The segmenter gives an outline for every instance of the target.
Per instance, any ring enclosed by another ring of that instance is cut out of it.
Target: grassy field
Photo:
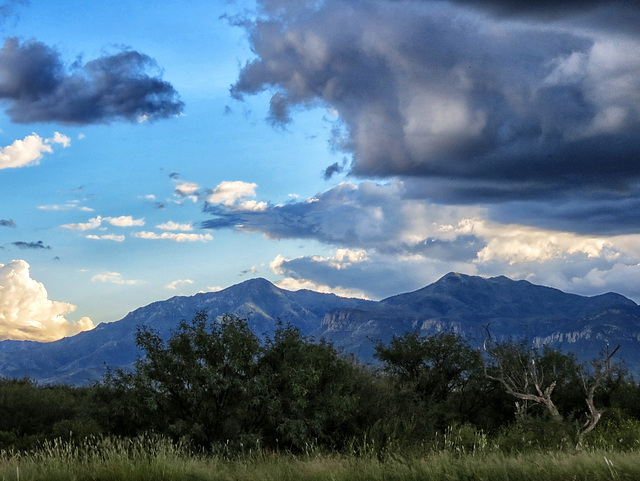
[[[438,451],[406,456],[399,454],[387,454],[382,460],[375,456],[308,453],[296,456],[253,451],[236,458],[194,454],[165,440],[141,438],[133,440],[93,439],[78,446],[60,441],[47,444],[29,453],[0,452],[0,478],[4,481],[68,481],[75,480],[118,481],[205,480],[210,481],[253,480],[294,481],[329,480],[336,481],[483,480],[551,481],[584,480],[640,480],[640,452],[613,452],[601,450],[587,450],[571,452],[504,454],[494,449],[486,449],[469,452]]]

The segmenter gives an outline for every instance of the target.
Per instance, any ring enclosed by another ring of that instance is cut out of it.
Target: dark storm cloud
[[[518,222],[519,218],[526,218],[528,223],[541,227],[554,230],[568,230],[579,233],[600,235],[623,234],[632,234],[640,232],[640,194],[615,197],[593,193],[587,198],[574,201],[566,200],[559,202],[508,202],[495,205],[492,209],[492,218],[497,221],[508,223]],[[588,219],[588,226],[585,226],[584,219]]]
[[[45,249],[49,250],[52,247],[44,245],[43,241],[31,242],[17,241],[12,243],[12,245],[21,249],[32,249],[34,250]]]
[[[14,221],[10,219],[9,220],[5,219],[0,219],[0,227],[16,227],[16,225]]]
[[[534,15],[543,18],[551,18],[557,16],[572,14],[581,13],[594,8],[602,6],[609,8],[614,7],[621,9],[630,9],[637,8],[638,4],[637,0],[543,0],[537,1],[531,0],[527,1],[517,0],[450,0],[452,3],[485,9],[502,14],[514,16],[521,16]]]
[[[354,155],[350,173],[365,177],[403,176],[432,180],[434,189],[420,193],[423,198],[461,202],[558,199],[558,195],[585,200],[596,191],[624,200],[640,180],[640,42],[635,36],[617,37],[592,35],[565,21],[516,23],[486,16],[464,7],[471,4],[508,10],[515,2],[460,2],[466,5],[439,2],[374,0],[329,0],[303,3],[288,11],[289,2],[263,2],[265,15],[248,29],[256,58],[243,68],[231,92],[237,99],[269,89],[274,92],[270,120],[286,121],[293,107],[323,104],[338,111],[347,133],[335,142]],[[630,6],[630,2],[593,2],[589,2],[594,25],[611,13]],[[566,2],[550,9],[577,9],[577,4]],[[524,4],[524,10],[543,12],[531,2]]]
[[[469,8],[501,18],[507,18],[553,22],[562,21],[572,25],[611,32],[640,33],[640,2],[636,0],[556,0],[529,1],[515,0],[449,0],[449,3]],[[433,0],[422,0],[426,3],[433,2]]]
[[[153,75],[148,72],[157,69],[155,62],[148,56],[132,50],[127,50],[95,59],[83,64],[78,60],[68,69],[64,66],[59,53],[49,46],[37,41],[20,42],[17,38],[8,38],[0,51],[0,99],[7,107],[6,111],[12,121],[19,123],[40,122],[58,122],[68,124],[80,124],[106,123],[116,120],[136,121],[141,120],[153,120],[175,116],[181,113],[183,105],[171,84],[161,79],[159,75]]]

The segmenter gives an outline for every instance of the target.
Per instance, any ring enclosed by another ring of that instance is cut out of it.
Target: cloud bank
[[[400,180],[385,184],[364,181],[357,185],[346,182],[306,200],[295,201],[282,205],[271,205],[260,211],[241,211],[223,204],[207,204],[204,210],[213,216],[201,226],[212,229],[230,229],[245,233],[259,233],[270,239],[308,239],[335,248],[332,255],[309,255],[295,258],[277,257],[271,264],[272,273],[288,277],[292,284],[330,286],[375,299],[421,287],[452,270],[488,276],[503,274],[569,290],[592,294],[600,293],[605,279],[614,280],[619,292],[640,300],[636,279],[640,272],[640,234],[598,236],[534,227],[520,223],[503,223],[490,220],[488,208],[436,204],[413,196],[412,190]]]
[[[600,226],[601,209],[583,208],[582,219],[573,226],[583,232],[614,228],[628,232],[628,204],[640,198],[640,34],[634,30],[610,25],[610,17],[638,16],[635,2],[588,1],[588,15],[578,18],[576,12],[583,7],[576,2],[517,3],[496,0],[451,2],[372,0],[358,1],[336,0],[291,2],[262,0],[260,17],[254,22],[245,22],[256,57],[245,65],[231,91],[237,99],[267,90],[273,93],[269,121],[288,123],[294,110],[321,105],[338,112],[343,128],[335,130],[334,145],[352,154],[351,174],[363,177],[399,177],[414,178],[414,195],[440,203],[499,203],[523,201],[559,204],[575,210],[595,197],[607,199],[609,216],[621,219]],[[640,229],[638,218],[630,229]]]
[[[94,328],[93,322],[87,317],[83,317],[79,322],[71,322],[64,317],[75,310],[75,306],[68,303],[50,300],[43,284],[31,278],[29,264],[23,260],[14,260],[7,264],[0,264],[0,339],[29,340],[45,342],[52,341]]]
[[[161,78],[155,63],[150,57],[132,50],[126,50],[85,62],[77,61],[69,67],[65,66],[59,52],[41,42],[33,40],[24,42],[12,37],[6,40],[0,52],[0,102],[7,104],[6,112],[14,123],[48,122],[81,125],[112,122],[117,120],[134,121],[162,119],[179,115],[184,106],[172,85]]]

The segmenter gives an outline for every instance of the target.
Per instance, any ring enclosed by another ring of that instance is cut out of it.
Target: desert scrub
[[[324,480],[347,481],[415,481],[466,480],[517,481],[614,480],[640,480],[640,451],[617,452],[586,450],[579,452],[539,452],[508,454],[498,451],[471,454],[458,451],[427,452],[421,455],[402,456],[401,452],[381,459],[377,456],[328,454],[311,451],[303,455],[282,454],[264,451],[253,451],[243,456],[234,458],[193,452],[180,445],[161,438],[141,437],[131,440],[104,438],[91,438],[80,444],[57,441],[44,444],[41,448],[28,453],[0,452],[0,479],[20,481],[182,481],[186,479],[209,481],[251,481],[255,480],[276,481],[320,481]]]

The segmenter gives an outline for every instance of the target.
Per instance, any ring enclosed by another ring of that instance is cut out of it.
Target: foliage
[[[262,438],[267,445],[277,445],[290,449],[299,450],[316,443],[325,446],[341,446],[348,437],[357,434],[359,402],[357,382],[363,379],[354,364],[338,355],[333,346],[323,341],[316,343],[303,337],[296,327],[279,325],[272,339],[267,339],[258,364],[259,371],[258,380],[263,390],[258,398],[263,409]]]
[[[608,361],[594,364],[589,372],[571,356],[552,349],[531,350],[523,343],[494,344],[492,353],[500,353],[500,363],[486,363],[481,354],[455,333],[441,333],[431,337],[411,332],[375,346],[381,368],[364,367],[337,352],[331,344],[306,337],[294,326],[279,324],[271,337],[258,338],[249,328],[246,320],[229,315],[215,320],[199,313],[191,322],[183,321],[166,341],[151,329],[140,329],[136,338],[145,355],[131,370],[110,371],[101,383],[84,389],[65,386],[38,386],[28,380],[0,380],[0,449],[25,451],[65,440],[78,446],[102,434],[130,441],[146,435],[160,436],[196,451],[233,457],[253,452],[342,453],[388,461],[412,453],[485,454],[491,452],[525,453],[531,451],[576,450],[576,435],[585,425],[595,427],[582,441],[582,449],[637,450],[640,433],[639,386],[620,369],[609,369]],[[545,405],[534,400],[547,390],[558,416],[553,416]],[[585,409],[585,395],[591,388],[594,410]],[[592,423],[594,412],[603,415],[600,424]],[[514,398],[509,390],[534,396]],[[517,417],[513,406],[518,401]]]
[[[100,434],[100,428],[91,415],[89,389],[72,388],[64,385],[39,387],[29,379],[12,380],[3,378],[0,383],[0,449],[12,448],[27,449],[46,439],[57,437],[81,439],[86,435]]]
[[[394,390],[397,394],[394,401],[401,409],[393,414],[397,416],[413,416],[410,424],[419,436],[425,437],[426,432],[441,431],[451,425],[458,423],[480,422],[481,412],[488,405],[486,397],[493,395],[487,388],[487,381],[483,373],[483,362],[480,352],[471,348],[465,340],[453,333],[442,333],[431,336],[424,336],[417,332],[410,332],[394,337],[388,346],[377,342],[375,357],[382,362],[384,372],[390,377]]]

